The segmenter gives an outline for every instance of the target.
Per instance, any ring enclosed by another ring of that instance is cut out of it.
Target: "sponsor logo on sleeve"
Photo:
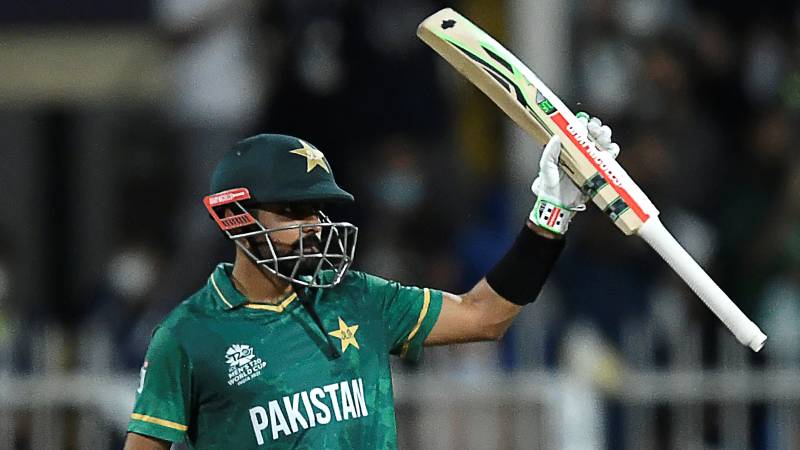
[[[148,365],[148,361],[146,360],[145,360],[140,370],[140,376],[139,385],[137,389],[137,394],[141,394],[143,390],[146,373]]]

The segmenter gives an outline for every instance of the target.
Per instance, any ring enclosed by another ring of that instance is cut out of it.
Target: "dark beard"
[[[300,259],[298,265],[298,260],[278,261],[278,272],[289,277],[297,264],[297,269],[295,273],[295,277],[302,276],[313,276],[321,258],[305,257]],[[322,244],[319,238],[315,233],[310,235],[305,235],[302,239],[305,254],[318,253],[322,250]],[[287,252],[278,254],[279,257],[284,256],[298,256],[301,254],[300,249],[300,239],[298,239]]]

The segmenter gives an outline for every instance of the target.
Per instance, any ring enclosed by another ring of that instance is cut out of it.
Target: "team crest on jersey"
[[[339,325],[339,329],[329,332],[328,334],[341,340],[341,351],[345,352],[351,344],[355,349],[361,349],[355,335],[360,325],[355,324],[351,326],[346,323],[341,317],[338,317]]]
[[[261,370],[266,366],[266,362],[256,356],[252,347],[245,344],[233,344],[227,350],[225,354],[225,361],[230,365],[228,370],[229,378],[228,384],[231,386],[235,385],[239,386],[253,379],[261,374]]]

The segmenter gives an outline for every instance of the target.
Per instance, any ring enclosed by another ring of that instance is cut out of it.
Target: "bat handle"
[[[663,225],[657,217],[651,217],[638,231],[639,236],[644,240],[660,255],[727,327],[735,336],[739,342],[757,352],[764,346],[767,337],[732,301],[675,239]]]

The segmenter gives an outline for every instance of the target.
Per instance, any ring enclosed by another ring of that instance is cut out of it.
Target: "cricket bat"
[[[674,238],[658,219],[659,211],[613,157],[596,149],[587,136],[585,128],[555,94],[525,65],[499,43],[473,23],[452,9],[445,8],[426,18],[418,27],[417,35],[484,93],[523,129],[543,144],[554,135],[558,135],[562,144],[559,164],[582,191],[589,195],[595,205],[608,216],[625,235],[638,235],[659,254],[728,328],[742,344],[757,352],[763,347],[767,337],[733,302]]]

